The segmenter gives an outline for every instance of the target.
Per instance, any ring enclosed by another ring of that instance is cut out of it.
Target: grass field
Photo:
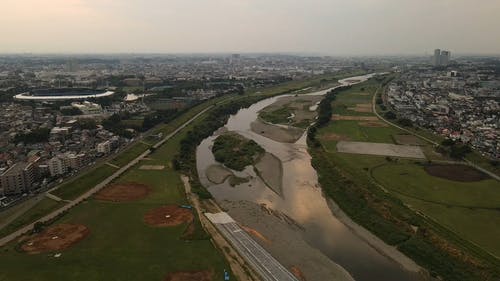
[[[151,147],[145,143],[139,142],[134,144],[133,145],[122,152],[109,162],[120,167],[125,165],[143,153],[148,149]]]
[[[1,230],[0,231],[0,237],[2,237],[9,234],[25,225],[30,223],[40,218],[46,214],[59,208],[64,206],[65,202],[58,202],[52,199],[48,198],[43,198],[38,202],[30,209],[17,218],[11,223]]]
[[[181,239],[187,226],[164,228],[156,228],[148,226],[143,222],[143,216],[147,211],[163,205],[172,204],[186,204],[183,185],[177,172],[169,168],[171,159],[178,150],[179,143],[184,134],[194,125],[190,125],[149,156],[150,160],[144,160],[143,163],[166,165],[166,171],[139,170],[137,165],[121,176],[116,182],[127,182],[132,181],[147,184],[154,190],[144,200],[126,203],[110,203],[91,199],[79,205],[55,223],[75,223],[87,225],[91,231],[91,235],[73,247],[62,252],[62,256],[58,259],[46,254],[28,255],[15,251],[15,243],[11,243],[0,252],[0,263],[8,269],[0,272],[0,280],[162,280],[168,272],[180,271],[213,270],[215,280],[222,280],[223,270],[229,268],[222,256],[207,239],[198,239],[187,241]],[[193,237],[207,237],[197,221]],[[29,267],[29,271],[21,270]]]
[[[405,133],[394,127],[366,127],[360,126],[358,121],[335,120],[330,122],[327,126],[319,130],[318,135],[322,145],[328,152],[328,157],[332,163],[357,179],[376,183],[414,209],[459,237],[479,247],[484,251],[500,257],[500,230],[498,226],[500,222],[500,182],[490,179],[473,182],[462,182],[449,180],[429,175],[424,169],[425,161],[421,163],[414,160],[408,160],[400,159],[396,160],[378,156],[356,155],[335,152],[339,135],[344,139],[355,141],[380,142],[395,143],[393,135]],[[337,95],[336,99],[332,104],[334,114],[355,116],[360,113],[345,109],[355,104],[367,102],[372,97],[359,95],[360,87],[365,87],[365,91],[375,92],[368,82],[356,86]],[[426,144],[422,148],[427,157],[432,160],[449,160],[435,153],[432,145]],[[471,153],[470,158],[478,162],[482,159]],[[434,140],[440,140],[435,135]],[[363,113],[366,117],[371,114]]]
[[[80,195],[108,177],[118,169],[105,164],[101,164],[95,168],[81,175],[76,178],[65,183],[53,192],[51,193],[61,198],[69,200],[77,198]]]

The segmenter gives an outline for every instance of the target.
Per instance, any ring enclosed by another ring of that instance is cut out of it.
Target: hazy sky
[[[148,52],[171,53],[214,52],[301,52],[337,55],[365,54],[431,54],[433,49],[438,47],[450,50],[455,53],[490,53],[500,54],[500,0],[0,0],[0,52],[56,52],[73,53]]]

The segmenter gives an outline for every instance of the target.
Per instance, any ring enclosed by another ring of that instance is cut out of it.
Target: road
[[[0,247],[4,245],[25,233],[31,230],[36,222],[45,222],[55,218],[88,198],[108,184],[117,178],[126,171],[130,168],[136,164],[143,158],[150,154],[152,150],[148,150],[143,153],[118,170],[107,178],[86,192],[59,209],[52,212],[44,216],[38,220],[25,226],[11,234],[4,237],[0,239]],[[175,135],[181,130],[187,126],[193,121],[213,107],[214,106],[209,106],[178,127],[172,132],[154,146],[156,148],[163,144]]]
[[[260,275],[263,281],[300,281],[248,235],[227,213],[222,212],[217,214],[206,213],[205,215],[230,242],[245,259]]]
[[[224,237],[203,213],[199,198],[197,195],[191,192],[191,187],[187,176],[182,175],[181,179],[184,185],[187,197],[189,201],[193,206],[197,213],[201,223],[206,232],[210,234],[212,242],[217,246],[225,257],[229,264],[232,272],[238,281],[261,281],[261,279],[257,273],[247,264],[245,260],[236,250]],[[209,208],[217,209],[220,213],[221,210],[214,201],[209,200],[205,201],[205,206],[210,205]]]

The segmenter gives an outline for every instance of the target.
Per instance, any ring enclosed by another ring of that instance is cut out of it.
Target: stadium
[[[48,101],[69,100],[83,100],[93,98],[98,98],[110,96],[115,93],[112,91],[104,90],[100,90],[85,88],[52,88],[48,89],[35,89],[28,92],[22,93],[14,96],[15,99],[20,100]]]

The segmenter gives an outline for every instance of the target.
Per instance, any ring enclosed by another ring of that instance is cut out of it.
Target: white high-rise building
[[[451,52],[445,50],[435,49],[434,52],[434,54],[432,58],[432,65],[435,66],[448,66],[451,58]]]

